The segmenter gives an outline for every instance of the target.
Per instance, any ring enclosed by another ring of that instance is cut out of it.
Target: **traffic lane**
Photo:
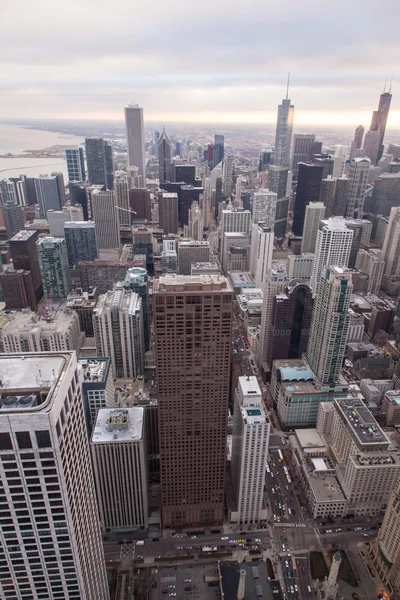
[[[278,451],[271,449],[270,453],[272,460],[272,467],[275,463],[274,471],[274,475],[279,483],[282,490],[285,496],[287,507],[291,509],[291,514],[288,513],[288,520],[296,521],[301,517],[301,509],[297,497],[293,490],[293,481],[289,482],[286,474],[284,471],[285,462],[280,460],[279,457]],[[295,519],[291,519],[294,515]]]
[[[281,561],[282,570],[288,598],[292,600],[297,600],[299,597],[297,589],[296,591],[297,585],[292,560],[292,556],[286,555],[280,557]]]
[[[311,585],[311,580],[309,572],[309,561],[307,556],[302,557],[296,557],[296,571],[300,596],[302,600],[313,600],[313,596]]]
[[[287,522],[298,522],[300,509],[296,503],[293,493],[289,486],[285,473],[283,471],[283,477],[279,477],[278,471],[273,466],[274,463],[269,463],[270,473],[266,472],[266,481],[270,494],[271,502],[275,510],[275,514],[278,515]]]

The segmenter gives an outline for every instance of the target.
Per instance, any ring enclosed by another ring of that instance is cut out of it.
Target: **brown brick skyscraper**
[[[191,276],[165,275],[155,282],[153,296],[158,399],[162,500],[162,515],[163,527],[184,527],[223,522],[227,424],[231,353],[231,330],[233,291],[227,279],[220,275],[203,275]]]

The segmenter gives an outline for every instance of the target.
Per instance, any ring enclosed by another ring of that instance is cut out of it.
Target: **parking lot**
[[[151,587],[151,600],[165,600],[169,598],[175,598],[178,600],[221,600],[219,584],[215,584],[218,579],[215,565],[189,566],[167,567],[154,568],[151,573],[152,585],[156,584],[156,587]]]

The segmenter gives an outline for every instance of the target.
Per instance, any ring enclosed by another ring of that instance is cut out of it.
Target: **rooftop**
[[[325,444],[320,435],[316,429],[296,429],[295,434],[302,449],[313,448],[321,448],[321,449],[325,448]]]
[[[78,360],[78,364],[82,369],[84,378],[84,382],[98,383],[106,381],[110,366],[111,361],[109,357],[98,357],[91,359],[82,359]]]
[[[330,473],[323,473],[308,470],[308,481],[317,502],[346,502],[346,497],[335,475]]]
[[[36,235],[36,232],[34,231],[21,230],[12,237],[10,241],[25,241],[31,238],[32,236]]]
[[[253,277],[250,272],[244,271],[229,271],[228,275],[234,287],[240,287],[241,285],[245,285],[249,286],[250,285],[255,288],[256,284]]]
[[[166,274],[155,280],[153,286],[154,291],[159,293],[171,291],[173,292],[178,291],[187,292],[198,291],[202,289],[215,291],[217,290],[232,291],[229,281],[225,276],[217,273],[206,273],[208,274],[186,275]]]
[[[240,376],[239,378],[238,385],[241,391],[244,396],[248,396],[261,397],[261,391],[257,379],[257,377],[253,376]]]
[[[301,359],[295,359],[290,361],[276,361],[275,366],[280,373],[281,380],[284,381],[294,382],[305,381],[313,381],[314,377],[311,368],[305,365]],[[284,364],[278,366],[277,362]]]
[[[185,247],[209,247],[210,243],[207,241],[188,240],[190,241],[179,241],[178,247],[180,248]]]
[[[380,427],[370,411],[361,399],[347,398],[345,399],[335,399],[335,404],[348,426],[351,430],[357,441],[360,446],[374,444],[389,444],[388,438]]]
[[[90,228],[95,228],[95,225],[96,226],[94,221],[69,221],[64,223],[64,228],[70,229],[78,229],[83,228],[81,229]]]
[[[100,409],[97,418],[96,423],[92,437],[92,444],[116,442],[137,442],[143,440],[143,429],[144,407],[136,406],[131,408],[117,409]]]

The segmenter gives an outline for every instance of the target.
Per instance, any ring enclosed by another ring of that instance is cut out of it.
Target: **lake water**
[[[20,154],[27,150],[39,150],[50,146],[59,145],[64,145],[79,146],[84,140],[84,138],[57,132],[45,131],[21,127],[16,125],[0,124],[0,155],[9,153]],[[66,182],[68,180],[66,164],[64,157],[40,158],[21,158],[0,158],[0,178],[17,177],[22,174],[32,177],[36,177],[42,174],[49,174],[54,171],[62,171]]]

